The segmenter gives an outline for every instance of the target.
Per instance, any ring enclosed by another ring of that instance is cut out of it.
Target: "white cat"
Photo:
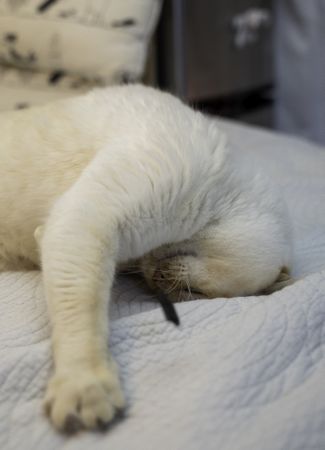
[[[173,300],[185,300],[191,289],[206,297],[249,295],[262,291],[281,279],[287,281],[284,267],[290,264],[291,247],[289,222],[283,202],[262,176],[251,171],[244,155],[232,150],[215,122],[192,110],[170,95],[138,85],[97,90],[83,96],[28,110],[5,113],[0,116],[0,270],[7,270],[42,266],[45,290],[52,327],[55,373],[48,386],[45,402],[47,412],[56,428],[61,430],[78,425],[92,429],[110,421],[124,402],[115,365],[108,353],[108,305],[111,287],[117,264],[136,260],[149,284],[162,290]]]

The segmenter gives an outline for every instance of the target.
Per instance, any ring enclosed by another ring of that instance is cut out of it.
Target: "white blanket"
[[[111,326],[111,346],[120,367],[122,380],[128,401],[127,416],[113,427],[107,434],[85,433],[69,438],[57,434],[41,413],[41,398],[51,370],[51,360],[48,321],[39,272],[0,274],[0,449],[48,450],[55,449],[87,450],[91,448],[121,450],[325,450],[325,444],[325,225],[325,150],[301,141],[251,129],[222,123],[239,151],[245,151],[255,166],[262,165],[283,188],[294,222],[296,248],[294,274],[302,279],[292,286],[269,297],[204,300],[183,303],[176,306],[182,322],[179,329],[166,322],[160,308],[138,280],[121,276],[115,287]]]

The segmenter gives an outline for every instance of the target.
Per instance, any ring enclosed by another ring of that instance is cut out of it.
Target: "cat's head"
[[[175,244],[165,245],[144,256],[140,261],[141,270],[149,286],[154,290],[162,291],[170,301],[176,302],[200,298],[233,297],[252,295],[265,292],[272,287],[269,292],[279,289],[292,282],[287,269],[267,256],[264,248],[257,244],[246,236],[242,225],[242,235],[236,239],[229,239],[229,227],[223,228],[216,222],[211,224],[188,240]]]
[[[221,240],[216,238],[215,226],[211,225],[191,239],[175,244],[165,245],[151,252],[143,257],[140,262],[141,270],[150,288],[161,291],[173,302],[202,298],[229,297],[252,294],[255,289],[254,274],[250,275],[246,268],[241,267],[241,263],[233,252]]]

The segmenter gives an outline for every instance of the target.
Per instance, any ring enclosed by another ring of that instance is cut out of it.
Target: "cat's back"
[[[158,167],[154,175],[161,195],[172,186],[179,201],[189,201],[198,191],[203,198],[215,183],[218,171],[225,163],[226,148],[223,142],[223,136],[215,125],[171,95],[139,85],[96,89],[83,96],[55,102],[46,106],[0,114],[0,229],[16,229],[18,234],[25,230],[29,236],[47,214],[56,198],[66,191],[78,178],[82,172],[95,157],[100,159],[103,154],[123,152],[126,161],[140,163],[148,175],[152,167]]]

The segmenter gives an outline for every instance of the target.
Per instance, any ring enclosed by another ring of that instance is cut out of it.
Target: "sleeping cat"
[[[108,306],[111,288],[117,265],[137,264],[151,288],[162,290],[172,301],[185,300],[192,294],[207,298],[251,295],[289,283],[286,267],[290,264],[291,245],[289,220],[282,199],[262,176],[251,169],[243,154],[231,148],[215,122],[192,110],[171,95],[138,85],[93,90],[87,95],[28,110],[4,113],[0,117],[0,270],[16,270],[41,266],[51,322],[55,372],[48,386],[45,398],[45,409],[55,427],[60,430],[75,427],[96,428],[108,423],[124,403],[116,366],[108,352]]]

